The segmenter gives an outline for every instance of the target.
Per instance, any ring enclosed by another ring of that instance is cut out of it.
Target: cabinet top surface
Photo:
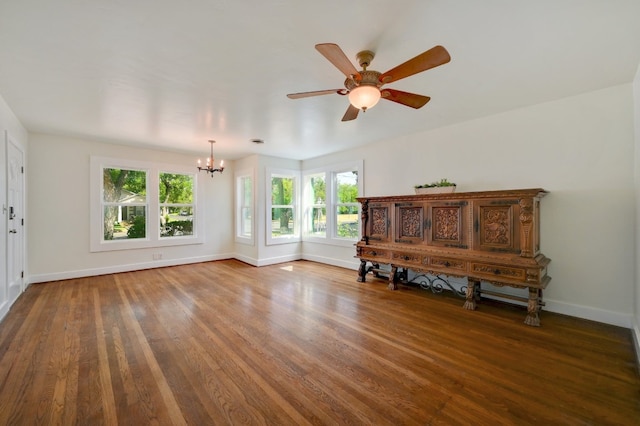
[[[360,202],[367,200],[370,201],[408,201],[431,200],[456,199],[473,199],[492,198],[515,197],[519,198],[542,197],[548,193],[548,192],[541,188],[533,188],[529,189],[496,190],[492,191],[464,192],[443,193],[433,194],[414,194],[387,196],[359,197],[356,199]]]

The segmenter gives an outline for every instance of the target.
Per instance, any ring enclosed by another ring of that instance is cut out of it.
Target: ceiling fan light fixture
[[[373,85],[362,85],[363,84],[354,88],[350,91],[348,96],[350,104],[355,107],[364,111],[376,105],[381,97],[381,93],[379,88]]]

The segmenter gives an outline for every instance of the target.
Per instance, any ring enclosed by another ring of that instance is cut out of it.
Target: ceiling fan
[[[286,95],[291,99],[295,99],[330,94],[348,95],[350,104],[341,121],[348,121],[356,119],[360,110],[365,111],[375,105],[380,98],[388,100],[417,109],[422,107],[429,101],[431,97],[387,88],[382,89],[383,85],[399,80],[444,64],[450,61],[450,55],[444,47],[438,45],[395,67],[383,73],[367,69],[374,57],[374,52],[367,50],[359,52],[356,57],[363,70],[358,71],[338,45],[331,43],[322,43],[315,46],[317,50],[347,77],[344,83],[345,88],[296,93]]]

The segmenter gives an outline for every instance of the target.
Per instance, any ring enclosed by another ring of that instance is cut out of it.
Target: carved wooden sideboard
[[[362,206],[362,239],[356,244],[357,256],[361,262],[357,280],[364,283],[368,272],[381,273],[380,265],[390,265],[389,288],[395,290],[407,270],[436,275],[467,277],[464,308],[474,310],[481,293],[492,293],[481,289],[481,282],[488,282],[498,286],[508,286],[528,289],[526,324],[540,326],[539,312],[542,301],[542,293],[551,279],[547,274],[547,265],[551,261],[540,252],[540,200],[547,192],[542,189],[509,190],[421,195],[366,197],[357,198]],[[520,298],[506,295],[514,300]]]

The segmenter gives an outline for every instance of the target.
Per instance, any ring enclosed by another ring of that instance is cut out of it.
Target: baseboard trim
[[[594,321],[626,328],[631,329],[633,328],[633,315],[599,309],[580,305],[576,305],[547,299],[545,297],[545,306],[543,310],[562,314],[570,316]]]
[[[240,261],[256,267],[258,266],[258,259],[238,254],[234,254],[233,258],[234,258]]]
[[[291,255],[281,256],[268,258],[264,259],[257,259],[255,266],[265,266],[282,263],[299,260],[303,259],[301,254],[293,254]]]
[[[11,305],[8,301],[4,301],[1,305],[0,303],[0,323],[8,313],[10,309]]]
[[[321,256],[313,255],[303,255],[302,259],[330,265],[340,267],[347,269],[358,270],[360,262],[359,260],[350,261],[346,261],[342,259],[338,259]]]
[[[636,319],[634,319],[633,324],[632,330],[632,335],[634,346],[636,357],[636,366],[640,375],[640,325]]]
[[[108,274],[127,272],[138,270],[150,269],[171,266],[205,262],[209,261],[222,260],[233,258],[234,254],[221,254],[219,255],[194,257],[190,258],[160,260],[156,261],[132,264],[118,265],[100,268],[96,268],[36,275],[29,276],[28,284],[71,279]]]

